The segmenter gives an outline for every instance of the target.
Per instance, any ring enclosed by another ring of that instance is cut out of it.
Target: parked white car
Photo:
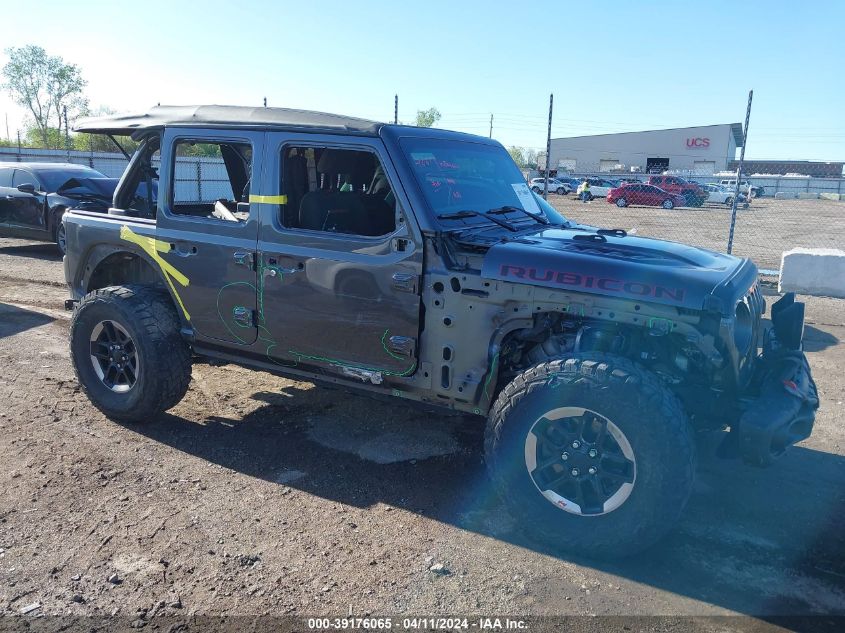
[[[734,189],[726,186],[713,184],[706,184],[702,186],[708,195],[706,202],[720,204],[724,204],[727,206],[732,206],[734,194]],[[741,192],[737,199],[737,203],[747,209],[748,205],[746,196]]]
[[[571,185],[554,178],[549,178],[548,191],[562,195],[566,195],[572,191]],[[541,177],[539,178],[534,178],[529,181],[529,187],[536,193],[543,193],[545,185],[545,179]]]
[[[605,198],[611,190],[619,186],[618,183],[600,178],[587,178],[590,185],[589,194],[589,199],[591,200],[595,198]],[[579,192],[581,188],[581,185],[579,185]]]
[[[752,185],[748,180],[740,180],[740,191],[752,198],[764,195],[764,188],[759,186]],[[736,184],[736,179],[724,179],[718,183],[734,191]]]

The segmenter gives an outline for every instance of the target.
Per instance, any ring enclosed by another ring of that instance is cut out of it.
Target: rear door
[[[406,210],[409,206],[395,171],[378,138],[270,132],[266,146],[264,178],[259,198],[262,208],[258,272],[260,338],[270,360],[291,362],[345,376],[378,382],[384,378],[409,376],[416,371],[420,312],[420,282],[422,271],[422,241]]]
[[[249,188],[260,164],[252,159],[263,151],[264,132],[247,130],[209,130],[168,128],[162,141],[160,184],[156,229],[157,247],[166,267],[167,280],[185,317],[193,327],[199,340],[230,345],[251,345],[258,337],[255,257],[259,223],[257,207],[249,203]]]

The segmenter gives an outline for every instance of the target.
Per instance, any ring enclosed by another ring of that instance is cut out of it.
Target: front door
[[[318,368],[349,377],[379,382],[386,377],[408,376],[416,372],[419,326],[422,249],[417,229],[403,210],[409,208],[396,176],[377,139],[269,133],[265,153],[262,193],[262,227],[259,242],[258,286],[259,290],[259,336],[267,356],[273,360]]]
[[[9,201],[7,221],[12,232],[32,234],[42,231],[47,232],[46,220],[44,209],[46,201],[46,194],[38,180],[29,170],[15,169],[12,182],[11,200]],[[31,185],[33,190],[21,191],[16,188],[22,185]]]
[[[161,167],[156,232],[157,243],[169,271],[168,281],[186,318],[191,323],[197,338],[213,344],[249,345],[257,339],[256,245],[259,225],[257,206],[249,204],[249,186],[255,174],[253,156],[261,156],[264,132],[178,129],[169,128],[165,133],[161,149]]]

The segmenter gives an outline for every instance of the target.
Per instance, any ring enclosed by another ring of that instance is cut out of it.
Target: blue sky
[[[82,0],[74,3],[40,0],[27,15],[19,1],[0,0],[0,14],[15,15],[15,29],[4,26],[1,48],[36,43],[80,66],[89,83],[87,93],[93,106],[105,105],[119,111],[142,110],[157,103],[207,103],[260,104],[265,95],[271,105],[321,110],[392,121],[394,93],[400,94],[400,120],[412,121],[417,110],[436,106],[444,116],[437,126],[487,135],[490,112],[494,114],[494,137],[506,144],[544,148],[549,93],[555,93],[554,137],[742,121],[749,88],[755,90],[747,158],[845,159],[845,82],[843,78],[845,2],[824,0],[806,4],[778,2],[533,2],[366,2],[241,0],[224,2]],[[0,117],[7,113],[13,138],[24,114],[5,94],[0,97]]]

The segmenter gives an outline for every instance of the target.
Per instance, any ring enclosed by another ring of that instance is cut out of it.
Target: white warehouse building
[[[709,175],[727,169],[730,161],[734,160],[737,148],[742,146],[742,125],[738,123],[647,131],[594,135],[551,139],[550,169],[565,172],[585,173],[592,172],[628,172],[661,173],[667,170],[678,173]]]

